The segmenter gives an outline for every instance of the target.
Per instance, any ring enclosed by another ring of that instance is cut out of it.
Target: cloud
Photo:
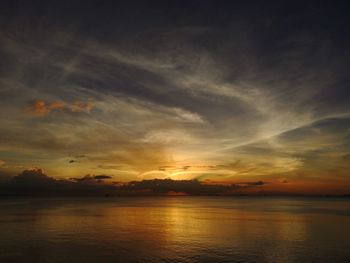
[[[47,115],[53,111],[60,111],[67,110],[71,112],[90,112],[93,107],[93,106],[92,102],[87,102],[75,101],[69,104],[61,102],[61,101],[46,102],[42,100],[34,100],[29,103],[29,106],[25,109],[25,113],[32,116],[39,117],[43,117]]]
[[[199,180],[183,180],[161,179],[151,179],[153,180],[132,181],[125,185],[120,187],[120,189],[125,190],[139,192],[143,192],[147,191],[156,194],[181,193],[189,195],[229,195],[236,194],[242,190],[250,188],[254,188],[259,187],[265,185],[265,182],[260,181],[258,182],[249,182],[233,184],[210,184],[198,181]]]
[[[110,169],[113,170],[118,170],[122,168],[124,168],[120,165],[98,165],[97,167],[101,169],[108,169],[106,170]]]
[[[51,109],[51,104],[49,104],[47,105],[44,101],[40,100],[35,100],[30,103],[30,104],[25,110],[26,113],[37,117],[42,117],[50,113]],[[53,102],[55,106],[57,104]],[[55,109],[54,107],[53,109]]]
[[[262,181],[259,181],[255,182],[246,182],[236,183],[236,185],[238,185],[242,187],[246,187],[257,186],[261,186],[266,184],[267,183]]]
[[[23,171],[18,175],[13,178],[11,183],[14,187],[33,188],[45,188],[53,185],[56,181],[56,180],[52,178],[47,176],[43,171],[42,169],[38,168],[34,168],[32,169],[28,169]]]
[[[84,158],[86,158],[86,156],[84,155],[76,155],[72,157],[76,158],[74,159],[70,159],[69,158],[68,163],[72,164],[73,163],[78,163],[82,162],[80,160]]]
[[[63,110],[65,106],[64,105],[62,102],[58,101],[54,101],[46,107],[48,108],[48,109],[52,111],[53,110]]]
[[[112,179],[112,176],[106,175],[95,175],[94,178],[95,179],[99,180],[108,179]]]
[[[237,195],[252,195],[269,194],[273,195],[298,194],[314,194],[331,193],[329,186],[338,189],[337,194],[344,194],[348,193],[348,183],[343,181],[337,182],[330,180],[327,182],[297,181],[301,179],[296,177],[291,181],[279,178],[270,182],[258,180],[237,181],[236,183],[216,183],[209,179],[204,181],[194,180],[155,179],[124,182],[111,181],[112,176],[104,175],[87,175],[69,179],[55,179],[47,175],[39,167],[25,170],[18,175],[14,177],[9,181],[0,183],[0,195],[26,195],[75,196],[102,196],[107,195],[111,196],[150,195],[220,195],[224,196]]]
[[[112,179],[112,176],[106,175],[89,175],[89,174],[82,177],[76,178],[70,178],[71,181],[78,182],[97,183],[95,182],[99,183],[103,181],[102,180],[108,179]]]
[[[159,169],[164,177],[189,179],[198,178],[230,181],[267,180],[273,176],[280,178],[300,174],[318,178],[345,177],[349,170],[346,157],[349,153],[348,123],[340,120],[350,113],[349,75],[348,70],[349,53],[346,48],[345,32],[339,29],[339,21],[348,21],[348,15],[338,10],[338,16],[332,15],[333,11],[321,5],[316,13],[309,5],[297,6],[291,15],[279,5],[253,9],[245,5],[233,9],[228,0],[226,4],[205,4],[198,10],[183,4],[183,9],[189,10],[174,18],[172,4],[166,6],[138,5],[138,15],[131,24],[127,15],[133,6],[123,5],[117,10],[107,4],[96,10],[86,8],[83,15],[79,3],[67,7],[58,2],[53,7],[48,4],[27,8],[20,3],[12,10],[5,10],[11,19],[4,19],[0,37],[0,120],[0,159],[7,161],[9,155],[22,164],[32,163],[55,172],[55,177],[79,177],[79,173],[101,173],[125,174],[124,181],[161,176],[153,171]],[[67,153],[74,162],[81,153],[86,153],[85,160],[74,165],[67,165]],[[104,16],[116,11],[118,15]]]
[[[115,191],[115,185],[104,183],[104,180],[113,178],[111,176],[105,175],[88,175],[78,178],[73,178],[70,180],[60,179],[56,179],[45,174],[41,168],[33,168],[31,169],[27,169],[15,176],[9,181],[0,184],[0,194],[7,195],[63,195],[102,195],[110,190]]]
[[[93,106],[92,102],[88,102],[74,101],[69,106],[69,110],[72,112],[90,112],[93,107]]]
[[[242,182],[235,184],[210,184],[201,182],[197,180],[185,180],[157,179],[137,181],[132,181],[125,183],[108,183],[103,181],[112,179],[112,176],[106,175],[86,175],[82,177],[72,178],[68,180],[58,180],[48,176],[39,168],[26,169],[18,175],[13,177],[12,180],[6,183],[0,184],[0,194],[23,195],[21,194],[34,195],[42,194],[59,195],[94,195],[98,194],[102,195],[106,193],[113,195],[166,195],[170,194],[183,195],[227,195],[236,194],[242,190],[254,188],[259,188],[267,183],[261,181],[255,182]]]

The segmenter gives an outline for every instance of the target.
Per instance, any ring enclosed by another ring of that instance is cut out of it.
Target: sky
[[[189,1],[22,1],[0,1],[0,182],[31,174],[62,182],[79,182],[85,178],[91,181],[121,183],[159,179],[199,181],[201,185],[212,184],[223,184],[277,193],[326,194],[350,194],[350,49],[348,5],[340,1]]]

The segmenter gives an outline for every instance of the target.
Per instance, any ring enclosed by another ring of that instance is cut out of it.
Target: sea
[[[350,263],[350,199],[331,197],[197,197],[185,196],[163,197],[62,197],[58,198],[0,197],[0,263],[61,263],[170,262],[258,262],[295,263],[310,262],[324,263],[331,262]]]

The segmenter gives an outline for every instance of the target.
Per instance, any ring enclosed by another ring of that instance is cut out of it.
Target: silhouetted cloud
[[[178,193],[183,193],[189,195],[228,195],[237,194],[238,191],[243,190],[249,188],[253,188],[262,186],[267,183],[261,181],[255,182],[248,182],[233,184],[210,184],[198,181],[199,180],[183,180],[161,179],[153,179],[151,180],[133,181],[123,185],[119,186],[119,190],[125,190],[134,192],[159,194]]]
[[[76,178],[70,178],[71,181],[78,182],[83,182],[92,183],[101,182],[105,179],[111,179],[112,177],[113,176],[105,175],[89,175],[89,174],[82,177]]]
[[[0,194],[23,195],[23,194],[30,195],[46,194],[55,195],[100,195],[104,194],[115,195],[202,195],[228,195],[237,194],[241,190],[263,186],[266,183],[261,181],[255,182],[245,182],[234,184],[210,184],[201,182],[197,180],[185,180],[157,179],[137,181],[133,181],[126,183],[105,183],[104,180],[112,179],[112,176],[104,175],[86,175],[82,177],[58,180],[48,176],[40,168],[26,169],[18,175],[13,177],[11,181],[0,185]]]
[[[75,178],[71,180],[57,179],[48,176],[39,168],[26,169],[18,175],[13,177],[10,181],[3,182],[0,186],[0,194],[13,195],[41,195],[39,194],[52,195],[99,195],[115,189],[114,185],[104,183],[103,179],[109,179],[112,177],[105,175],[99,175],[93,176],[89,175],[79,178]]]
[[[112,176],[104,175],[96,175],[95,174],[94,179],[100,180],[107,179],[112,179],[113,177]]]
[[[23,172],[13,178],[11,184],[16,187],[31,188],[42,188],[52,186],[56,181],[56,180],[52,178],[47,176],[42,170],[42,169],[37,168],[33,168],[33,169],[24,170]]]

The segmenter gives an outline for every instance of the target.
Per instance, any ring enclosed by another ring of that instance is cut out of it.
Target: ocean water
[[[244,197],[132,197],[130,198],[24,198],[0,199],[0,262],[7,263],[16,262],[50,262],[54,263],[65,262],[77,263],[142,262],[296,262],[350,262],[350,199],[342,198],[296,198]]]

